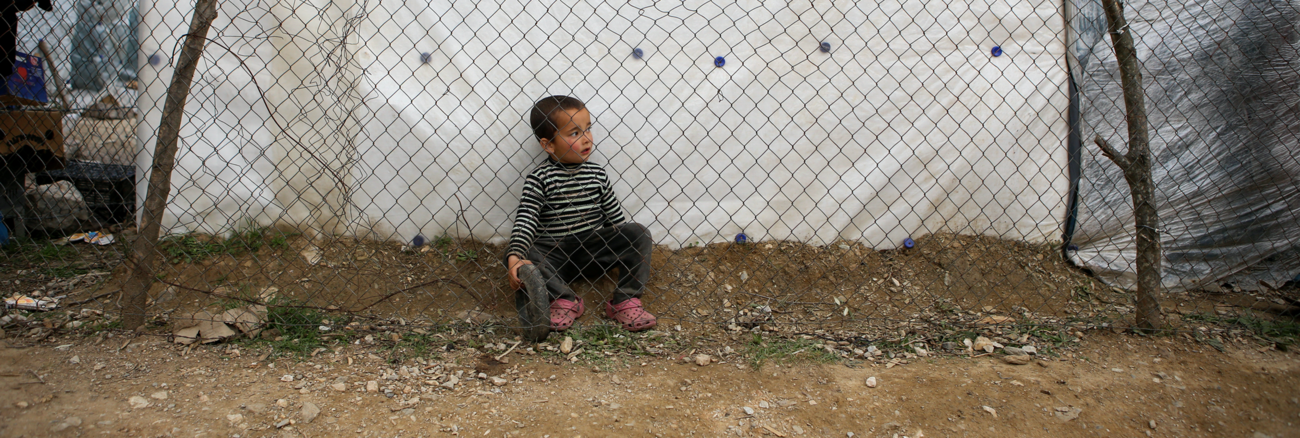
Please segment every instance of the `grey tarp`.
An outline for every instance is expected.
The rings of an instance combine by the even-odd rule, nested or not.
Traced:
[[[1164,262],[1163,283],[1170,290],[1198,289],[1232,282],[1243,288],[1276,287],[1300,274],[1300,58],[1298,54],[1300,6],[1286,1],[1250,0],[1212,0],[1193,2],[1124,1],[1143,70]],[[1128,143],[1118,68],[1099,0],[1074,0],[1069,3],[1071,74],[1079,89],[1082,176],[1078,184],[1079,207],[1072,260],[1091,269],[1114,286],[1131,287],[1135,278],[1134,224],[1129,191],[1119,168],[1102,156],[1091,140],[1098,134],[1123,151]]]

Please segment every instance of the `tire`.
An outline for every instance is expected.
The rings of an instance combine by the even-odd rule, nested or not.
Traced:
[[[550,302],[544,279],[537,267],[530,265],[524,265],[519,268],[519,277],[524,286],[515,292],[517,309],[521,325],[520,332],[524,340],[536,343],[546,339],[550,331],[550,321],[549,310]]]

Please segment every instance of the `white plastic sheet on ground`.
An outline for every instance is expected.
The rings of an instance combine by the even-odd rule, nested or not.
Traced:
[[[888,249],[910,236],[942,231],[1040,241],[1057,238],[1065,212],[1066,71],[1063,14],[1059,2],[1041,1],[771,2],[408,2],[387,0],[358,3],[343,1],[224,2],[192,91],[165,224],[166,232],[224,232],[244,224],[285,224],[309,231],[398,240],[444,234],[500,242],[508,237],[524,174],[542,158],[524,119],[533,100],[548,94],[571,94],[587,101],[596,121],[597,162],[606,163],[626,211],[650,228],[659,243],[672,246],[729,239],[742,230],[754,239],[790,239],[821,243],[845,238]],[[171,62],[191,9],[144,1],[142,50]],[[142,67],[141,140],[151,150],[171,68]],[[832,43],[830,54],[817,51],[822,40]],[[725,56],[725,67],[714,67],[716,56]],[[1004,55],[989,54],[999,44]]]
[[[1258,289],[1261,280],[1276,288],[1300,273],[1300,112],[1295,111],[1300,100],[1295,84],[1300,80],[1299,6],[1292,2],[1266,0],[1186,2],[1152,1],[1126,2],[1126,14],[1143,67],[1157,203],[1163,251],[1163,285],[1171,290],[1194,289],[1232,282],[1245,289]],[[1130,193],[1120,170],[1100,154],[1091,139],[1099,133],[1122,151],[1127,147],[1127,127],[1117,66],[1099,1],[1073,1],[1071,41],[1081,96],[1083,155],[1075,260],[1113,284],[1132,288],[1135,280],[1135,235]]]

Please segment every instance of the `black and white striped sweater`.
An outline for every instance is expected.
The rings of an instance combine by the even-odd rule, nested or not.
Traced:
[[[524,259],[536,238],[560,238],[608,226],[623,224],[626,220],[619,202],[611,188],[608,176],[602,166],[589,161],[579,164],[564,164],[549,158],[526,176],[524,187],[511,234],[507,255],[516,255]]]

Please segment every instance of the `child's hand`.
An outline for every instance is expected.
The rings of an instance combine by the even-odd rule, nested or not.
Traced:
[[[532,264],[532,262],[521,258],[515,255],[510,255],[508,258],[508,274],[511,290],[517,290],[521,288],[521,282],[518,277],[518,271],[521,266],[525,264]]]

